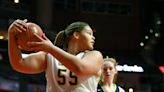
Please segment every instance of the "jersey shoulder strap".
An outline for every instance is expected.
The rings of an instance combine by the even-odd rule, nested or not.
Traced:
[[[119,86],[116,85],[116,91],[114,92],[119,92]]]
[[[100,84],[98,84],[97,88],[97,92],[104,92]]]

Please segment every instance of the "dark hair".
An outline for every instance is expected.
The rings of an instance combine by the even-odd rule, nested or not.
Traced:
[[[75,32],[81,31],[85,26],[89,26],[89,24],[84,22],[78,21],[76,22],[74,22],[70,24],[70,25],[66,27],[66,29],[61,31],[57,34],[55,39],[54,44],[55,45],[63,49],[66,49],[67,47],[67,43],[69,39],[70,36]]]

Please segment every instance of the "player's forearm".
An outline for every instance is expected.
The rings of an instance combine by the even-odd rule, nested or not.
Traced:
[[[9,57],[10,62],[12,66],[14,69],[18,67],[16,66],[19,66],[21,59],[22,59],[21,52],[18,47],[16,41],[16,40],[13,34],[9,33],[8,47]]]
[[[83,64],[81,60],[81,59],[78,58],[74,55],[70,54],[59,48],[55,46],[53,47],[52,47],[49,53],[50,53],[57,59],[65,66],[70,70],[78,75],[80,74],[84,74],[81,72],[85,72],[83,68]]]

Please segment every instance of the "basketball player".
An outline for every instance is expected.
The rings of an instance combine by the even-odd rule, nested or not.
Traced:
[[[21,54],[21,50],[18,47],[18,43],[17,45],[15,34],[16,36],[17,32],[22,33],[26,31],[27,26],[25,21],[19,20],[15,20],[10,26],[8,30],[9,30],[9,42],[8,46],[9,50],[9,56],[10,62],[13,68],[14,69],[19,72],[29,74],[34,74],[38,73],[45,72],[47,81],[47,87],[46,92],[96,92],[100,73],[99,71],[103,62],[103,57],[101,53],[101,52],[94,50],[93,46],[95,42],[95,37],[93,36],[93,32],[91,28],[87,23],[83,22],[75,22],[71,24],[64,30],[58,33],[55,40],[55,45],[44,35],[43,34],[43,38],[38,36],[36,33],[35,36],[41,41],[37,42],[28,42],[28,44],[32,49],[33,50],[38,52],[30,54],[28,56],[23,58]],[[62,49],[64,48],[65,50]]]
[[[125,92],[125,90],[119,86],[115,83],[114,84],[116,77],[117,71],[116,67],[117,63],[115,59],[113,58],[108,58],[108,57],[104,59],[104,62],[102,66],[102,74],[97,88],[97,92]]]

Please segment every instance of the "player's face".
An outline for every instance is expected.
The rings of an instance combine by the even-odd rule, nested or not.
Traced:
[[[102,69],[103,76],[106,78],[109,78],[114,77],[114,76],[117,72],[113,62],[107,61],[106,60],[103,64]]]
[[[93,32],[91,28],[88,26],[86,26],[86,28],[85,26],[83,30],[79,32],[80,34],[79,41],[80,47],[84,50],[92,50],[95,42],[95,37],[93,36]]]

